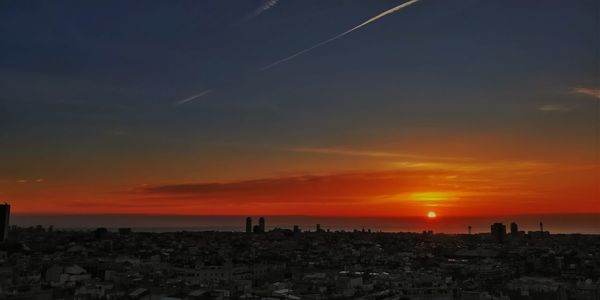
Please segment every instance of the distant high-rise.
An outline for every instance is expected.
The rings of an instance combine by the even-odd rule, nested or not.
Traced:
[[[321,225],[320,224],[316,224],[316,230],[317,232],[321,232],[322,228],[321,230]]]
[[[544,232],[544,229],[543,222],[541,222],[539,223],[540,231],[540,232]]]
[[[468,234],[471,235],[472,231],[472,226],[469,225],[468,228]]]
[[[260,217],[259,220],[259,231],[260,233],[264,233],[265,231],[265,221],[264,217]]]
[[[99,227],[101,228],[97,228],[94,232],[94,236],[97,238],[102,238],[106,237],[108,233],[108,229],[103,227]]]
[[[123,227],[118,229],[118,233],[121,235],[130,235],[132,232],[131,228],[127,227]]]
[[[503,243],[505,239],[506,233],[506,227],[504,224],[500,223],[495,223],[491,225],[491,235],[493,239],[494,240],[499,243]]]
[[[252,219],[251,217],[247,217],[246,220],[246,233],[252,233]]]
[[[511,235],[517,235],[518,233],[518,224],[514,222],[512,222],[510,226],[511,230]]]
[[[299,234],[300,233],[300,229],[298,225],[294,225],[293,230],[293,231],[295,234]]]
[[[9,223],[10,225],[9,219],[10,221],[10,205],[5,203],[0,205],[0,241],[5,241],[8,237]]]

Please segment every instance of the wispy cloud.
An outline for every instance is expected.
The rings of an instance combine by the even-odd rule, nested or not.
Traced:
[[[184,99],[180,100],[176,102],[176,105],[181,105],[196,99],[204,96],[208,94],[213,90],[211,89],[207,89],[209,90],[205,90],[200,93],[194,95]]]
[[[21,179],[15,181],[18,183],[41,183],[45,182],[45,179],[43,178],[38,178],[34,179]]]
[[[384,17],[388,15],[396,12],[415,3],[420,0],[411,0],[387,10],[367,20],[360,24],[337,35],[333,37],[316,44],[310,47],[295,53],[282,59],[276,61],[261,68],[260,71],[263,71],[269,69],[292,59],[310,51],[334,41],[350,33],[363,27]]]
[[[553,167],[542,162],[519,161],[495,162],[451,163],[441,163],[401,165],[392,170],[371,170],[320,175],[309,175],[264,177],[252,180],[221,182],[208,182],[141,186],[129,192],[139,197],[140,205],[148,203],[164,203],[168,201],[169,205],[194,206],[209,209],[217,203],[221,206],[257,208],[255,206],[270,207],[293,204],[299,206],[300,211],[308,206],[365,207],[373,208],[375,204],[382,204],[383,211],[387,205],[447,205],[454,201],[470,199],[476,201],[490,197],[510,201],[514,197],[534,197],[539,192],[534,185],[528,186],[524,182],[533,174],[541,175],[551,170],[557,171]]]
[[[570,111],[570,108],[566,106],[558,104],[546,104],[539,107],[538,110],[544,112],[565,112]]]
[[[429,176],[433,174],[445,174],[449,171],[394,170],[396,171],[380,171],[344,173],[325,175],[310,175],[286,177],[274,177],[251,180],[216,183],[178,184],[144,187],[136,191],[142,194],[160,196],[189,196],[196,200],[213,201],[220,199],[225,199],[235,202],[240,201],[259,200],[264,203],[295,202],[320,202],[324,200],[333,201],[349,201],[349,199],[358,199],[367,200],[380,195],[393,193],[408,192],[415,190],[427,190],[435,187]]]
[[[535,174],[545,174],[559,169],[564,171],[582,167],[580,166],[570,166],[569,168],[541,161],[530,161],[508,160],[506,161],[468,161],[463,162],[457,161],[447,161],[443,162],[437,161],[401,161],[392,163],[391,166],[397,169],[406,170],[432,171],[441,170],[456,172],[450,176],[461,174],[468,176],[461,176],[462,182],[468,178],[470,181],[502,177],[506,182],[510,182],[517,176],[527,176]],[[481,178],[479,175],[485,175]]]
[[[374,151],[369,151],[357,150],[341,148],[326,148],[304,147],[295,147],[291,148],[284,148],[285,151],[308,153],[337,155],[356,156],[372,157],[391,158],[427,159],[425,160],[467,160],[470,158],[462,157],[448,157],[432,156],[409,153],[388,152]]]
[[[146,185],[131,190],[135,193],[162,195],[203,195],[209,197],[243,195],[253,198],[280,198],[284,194],[289,198],[322,197],[344,197],[389,194],[394,191],[415,191],[437,189],[446,181],[455,184],[465,183],[469,185],[474,181],[481,182],[481,175],[485,175],[484,179],[489,179],[488,184],[496,183],[493,178],[503,177],[511,177],[536,173],[542,174],[560,167],[548,163],[532,161],[494,161],[490,162],[456,163],[427,163],[399,164],[394,170],[374,171],[363,171],[340,173],[325,175],[305,175],[263,178],[239,181],[157,185],[152,186]],[[509,180],[502,183],[509,184]]]
[[[578,87],[574,89],[573,92],[578,94],[585,95],[593,97],[597,99],[600,99],[600,89],[588,88],[582,87]]]

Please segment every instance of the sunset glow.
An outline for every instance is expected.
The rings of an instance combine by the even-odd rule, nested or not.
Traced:
[[[532,299],[590,299],[600,295],[600,17],[600,0],[514,1],[350,0],[285,0],[75,1],[7,0],[0,3],[0,285],[0,299]]]
[[[280,2],[260,15],[249,17],[250,5],[216,1],[174,5],[165,10],[159,2],[139,6],[123,3],[117,11],[90,9],[84,2],[65,6],[57,3],[52,9],[34,9],[18,1],[0,12],[4,40],[12,42],[0,49],[0,202],[11,202],[13,214],[292,215],[436,218],[502,215],[573,213],[599,213],[598,109],[600,104],[595,47],[597,17],[592,3],[551,2],[541,12],[537,2],[520,3],[518,15],[502,2],[475,4],[449,1],[361,2],[342,6],[322,0],[309,5]],[[554,22],[559,11],[562,22]]]

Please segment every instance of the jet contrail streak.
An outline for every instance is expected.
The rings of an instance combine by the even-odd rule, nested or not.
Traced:
[[[267,1],[263,1],[262,5],[254,11],[254,12],[251,17],[255,17],[270,9],[275,6],[278,2],[280,0],[265,0]]]
[[[212,90],[211,88],[200,93],[187,98],[181,100],[176,102],[176,105],[180,105],[186,103],[195,99],[203,96],[211,92]]]
[[[263,71],[271,68],[282,63],[290,60],[294,58],[310,51],[340,38],[371,23],[387,15],[395,12],[411,5],[421,0],[411,0],[383,12],[350,29],[333,37],[319,43],[315,45],[300,51],[285,58],[281,59],[259,69],[259,71]]]
[[[411,0],[387,10],[375,16],[352,28],[333,37],[323,41],[280,60],[274,62],[259,69],[259,71],[263,71],[290,60],[296,57],[336,40],[377,20],[411,5],[421,0]],[[176,105],[180,105],[201,97],[211,92],[211,88],[200,93],[176,102]],[[258,14],[253,15],[255,16],[271,8],[277,4],[279,0],[267,0],[257,11]]]
[[[254,11],[239,21],[233,24],[240,24],[248,21],[259,16],[268,10],[273,8],[274,7],[278,4],[279,0],[262,0],[261,5],[257,7]]]

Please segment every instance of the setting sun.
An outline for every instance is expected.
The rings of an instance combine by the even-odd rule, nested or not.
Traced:
[[[437,216],[436,212],[432,211],[430,211],[427,213],[427,217],[430,218],[436,218]]]

